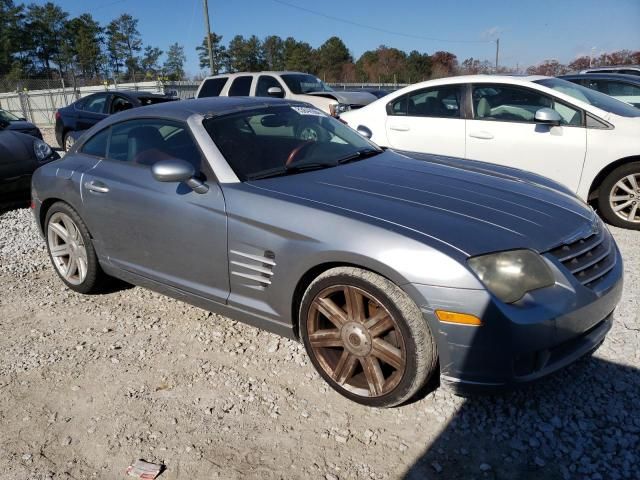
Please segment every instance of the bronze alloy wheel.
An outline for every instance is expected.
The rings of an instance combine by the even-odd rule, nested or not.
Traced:
[[[358,287],[347,285],[335,285],[321,291],[314,298],[308,311],[306,328],[309,344],[318,363],[327,375],[343,388],[356,395],[364,397],[380,397],[394,390],[404,375],[406,366],[406,348],[402,333],[397,321],[378,299]]]

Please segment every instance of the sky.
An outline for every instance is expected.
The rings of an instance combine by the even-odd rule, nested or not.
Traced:
[[[500,38],[500,65],[527,67],[553,57],[565,64],[578,56],[624,49],[640,50],[640,0],[395,0],[315,0],[208,0],[212,31],[223,36],[224,44],[236,35],[264,37],[268,35],[291,36],[317,47],[333,35],[341,37],[356,60],[364,51],[383,45],[407,51],[416,50],[426,53],[445,50],[455,53],[460,61],[469,57],[495,61],[496,38]],[[88,12],[104,25],[122,13],[128,13],[139,19],[139,28],[145,45],[157,46],[166,52],[170,44],[177,42],[184,46],[187,57],[186,72],[191,76],[200,72],[195,47],[203,41],[205,29],[202,0],[52,0],[73,16]],[[24,3],[45,4],[46,0],[32,0]]]

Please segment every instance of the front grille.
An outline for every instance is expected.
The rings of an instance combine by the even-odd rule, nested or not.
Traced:
[[[555,257],[571,272],[579,282],[588,287],[594,287],[615,265],[615,251],[612,238],[606,229],[601,227],[600,231],[589,236],[571,243],[562,245],[548,252]]]

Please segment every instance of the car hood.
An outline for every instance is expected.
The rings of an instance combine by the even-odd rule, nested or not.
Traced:
[[[380,224],[429,244],[439,243],[455,250],[458,255],[471,256],[497,251],[520,248],[527,248],[540,252],[546,251],[582,234],[586,236],[594,222],[598,221],[593,210],[572,194],[554,187],[554,182],[546,185],[533,179],[525,179],[485,164],[425,155],[421,160],[415,160],[390,150],[372,158],[327,169],[249,182],[252,186],[283,194],[301,201],[308,201],[321,208],[331,208],[355,219]]]
[[[375,96],[367,92],[336,91],[330,92],[310,92],[303,95],[317,96],[334,99],[343,104],[356,105],[364,106],[378,99]]]

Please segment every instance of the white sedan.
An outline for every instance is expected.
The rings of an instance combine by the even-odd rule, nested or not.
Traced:
[[[360,109],[344,113],[339,117],[349,125],[381,146],[403,151],[444,155],[483,161],[526,170],[548,177],[566,186],[586,201],[597,201],[600,212],[610,223],[625,228],[640,229],[640,110],[605,95],[560,79],[540,76],[523,77],[478,75],[454,77],[423,82],[406,87]]]

